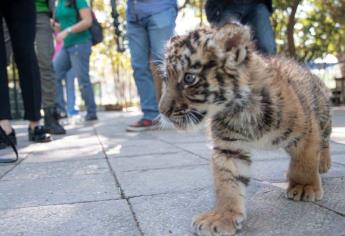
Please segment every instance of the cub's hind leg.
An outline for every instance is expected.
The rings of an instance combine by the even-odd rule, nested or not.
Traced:
[[[290,154],[291,158],[288,174],[288,179],[289,183],[287,191],[287,198],[298,201],[314,201],[321,200],[323,196],[323,192],[320,174],[319,173],[319,167],[321,147],[320,148],[321,138],[317,129],[312,127],[311,131],[306,133],[302,139],[286,148],[287,152]]]
[[[331,160],[329,144],[328,142],[327,146],[322,146],[321,149],[320,161],[319,170],[320,173],[326,173],[331,167]]]
[[[331,165],[330,145],[329,143],[330,141],[330,136],[332,128],[331,121],[331,119],[329,119],[322,132],[321,152],[320,159],[319,172],[321,173],[325,173],[330,169]]]

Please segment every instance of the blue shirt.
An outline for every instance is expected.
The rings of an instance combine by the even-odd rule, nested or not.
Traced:
[[[127,17],[127,21],[131,22],[135,22],[142,19],[158,13],[173,7],[177,9],[177,0],[128,0],[127,5],[127,12],[126,10]]]

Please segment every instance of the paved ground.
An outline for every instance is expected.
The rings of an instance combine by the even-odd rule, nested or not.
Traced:
[[[21,123],[16,123],[20,146],[21,159],[18,164],[0,164],[0,235],[74,235],[159,236],[174,235],[178,236],[191,235],[190,228],[191,219],[194,214],[211,209],[214,200],[211,177],[208,164],[210,157],[210,146],[202,132],[183,133],[172,130],[157,131],[141,134],[125,133],[126,124],[138,118],[131,113],[101,113],[100,121],[91,125],[75,124],[68,125],[68,136],[56,137],[54,142],[47,144],[29,144],[26,140],[26,126]],[[253,178],[248,189],[248,219],[240,235],[289,235],[294,236],[305,235],[336,236],[345,235],[345,109],[335,109],[334,114],[334,123],[332,147],[333,166],[330,172],[323,176],[325,196],[322,201],[315,203],[292,202],[284,198],[285,175],[289,159],[284,152],[254,152]],[[11,155],[8,150],[0,152],[0,158]]]

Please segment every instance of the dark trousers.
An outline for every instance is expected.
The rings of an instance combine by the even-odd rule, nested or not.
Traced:
[[[8,28],[12,43],[14,56],[19,72],[20,84],[24,105],[25,112],[24,119],[32,121],[36,121],[40,120],[41,94],[40,77],[37,60],[34,48],[35,33],[36,21],[35,2],[34,0],[0,0],[0,120],[11,119],[8,82],[6,67],[6,54],[4,42],[3,25],[3,20],[5,20]]]
[[[213,1],[209,0],[206,6],[206,11],[207,17],[211,24],[221,26],[229,22],[234,20],[250,26],[253,32],[254,40],[256,44],[258,50],[264,54],[276,54],[276,49],[274,33],[270,21],[270,17],[271,13],[266,5],[262,3],[254,3],[259,1],[250,0],[244,1],[234,1],[228,4],[222,8],[218,8],[223,5],[217,3],[218,0]],[[218,2],[224,2],[223,0]]]

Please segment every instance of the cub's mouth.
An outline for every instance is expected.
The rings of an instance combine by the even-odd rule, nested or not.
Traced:
[[[174,111],[173,113],[168,116],[167,117],[170,122],[176,127],[174,128],[182,129],[186,129],[191,128],[198,125],[199,124],[203,121],[206,115],[206,112],[201,112],[197,110],[193,109],[186,109],[184,110]]]

